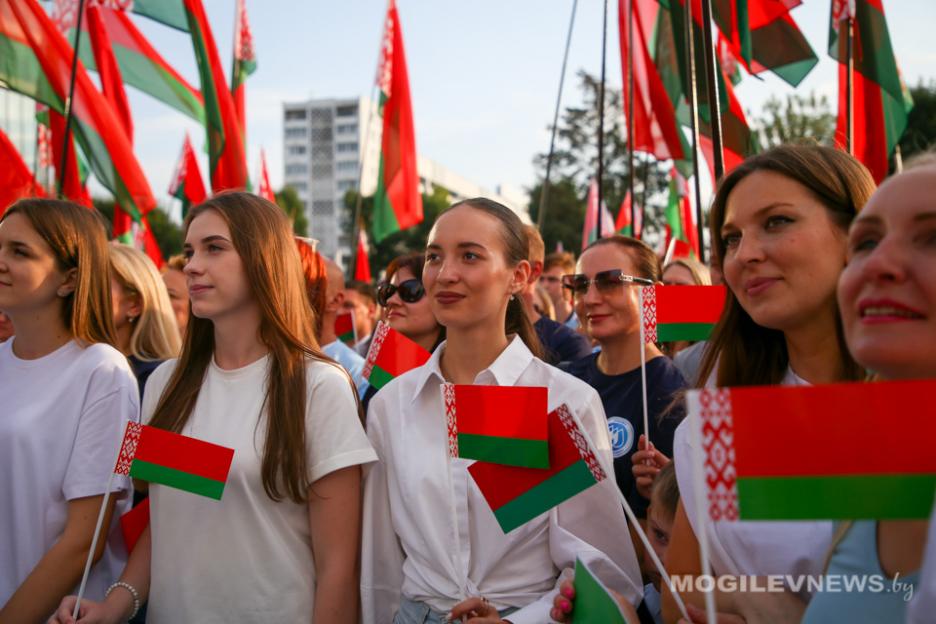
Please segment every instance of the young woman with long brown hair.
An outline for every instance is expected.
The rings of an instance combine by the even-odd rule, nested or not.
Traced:
[[[861,379],[865,373],[849,354],[845,344],[835,296],[837,280],[845,264],[848,226],[873,192],[874,182],[864,165],[842,151],[813,145],[784,145],[748,159],[719,182],[709,222],[714,248],[728,288],[728,303],[705,352],[698,383],[722,387],[772,384],[801,385]],[[831,522],[705,522],[715,575],[819,574],[833,534]],[[677,477],[682,498],[675,520],[667,562],[669,574],[700,574],[695,492],[693,487],[692,452],[685,422],[677,429],[674,447]],[[718,594],[719,609],[742,614],[756,620],[767,608],[773,621],[799,621],[806,596],[789,593],[755,594]],[[664,593],[664,612],[670,622],[678,613],[668,592]],[[689,592],[683,597],[701,606],[703,596]]]
[[[514,624],[546,622],[560,571],[573,566],[577,554],[588,550],[601,560],[606,582],[632,601],[640,600],[641,581],[625,518],[609,478],[505,535],[467,469],[471,461],[448,457],[442,383],[549,387],[549,409],[566,403],[585,428],[605,469],[610,471],[611,455],[606,422],[598,394],[581,381],[539,360],[540,344],[518,297],[529,281],[528,245],[520,219],[506,207],[482,197],[457,203],[439,217],[429,235],[423,280],[435,318],[446,327],[447,337],[426,364],[394,379],[373,397],[368,413],[368,434],[382,461],[372,466],[366,480],[363,548],[362,593],[365,624],[441,623],[451,609],[454,619],[471,612],[497,623],[503,617]]]
[[[36,622],[49,617],[63,596],[73,591],[81,578],[108,480],[126,423],[139,418],[138,389],[126,358],[112,346],[117,342],[111,318],[110,272],[105,228],[94,212],[69,202],[44,199],[24,199],[7,209],[0,222],[0,307],[15,327],[15,336],[0,345],[0,620],[5,623]],[[117,517],[129,508],[129,479],[114,479],[102,529],[86,591],[93,599],[101,599],[126,560]]]
[[[361,426],[354,390],[346,373],[323,357],[316,341],[298,254],[286,216],[278,207],[247,192],[222,193],[193,208],[186,217],[185,270],[192,303],[192,315],[180,358],[165,363],[151,376],[144,399],[143,420],[149,424],[235,449],[234,458],[221,502],[155,484],[150,486],[151,522],[133,551],[118,588],[102,603],[82,604],[82,622],[125,622],[135,601],[149,597],[147,620],[153,624],[200,621],[207,614],[219,622],[357,622],[361,465],[376,459]],[[74,598],[67,598],[58,614],[59,622],[69,622]]]

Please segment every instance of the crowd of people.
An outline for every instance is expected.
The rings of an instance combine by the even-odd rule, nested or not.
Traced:
[[[700,496],[684,397],[689,388],[883,381],[936,378],[936,156],[923,156],[877,188],[865,166],[841,151],[813,145],[785,145],[750,158],[719,181],[710,212],[711,263],[682,258],[666,264],[643,241],[618,235],[597,240],[576,257],[566,252],[546,254],[542,236],[509,209],[486,198],[453,203],[433,224],[424,247],[393,259],[376,285],[348,282],[340,266],[317,252],[315,240],[295,237],[282,209],[247,192],[223,192],[192,208],[186,217],[184,251],[159,270],[143,252],[109,242],[98,214],[61,199],[24,199],[5,209],[0,226],[0,623],[71,622],[86,559],[93,562],[77,623],[363,622],[367,624],[530,623],[575,621],[574,562],[583,560],[618,602],[627,622],[705,621],[703,592],[683,589],[679,605],[655,560],[671,575],[703,575],[699,543],[703,532],[716,576],[884,574],[908,592],[715,591],[719,622],[927,622],[936,608],[936,521],[896,520],[700,523],[694,512]],[[564,403],[587,435],[600,466],[613,475],[505,534],[468,470],[473,461],[449,455],[443,383],[547,387],[550,410]],[[235,449],[221,501],[110,474],[127,422],[138,422]],[[657,284],[726,285],[726,308],[708,341],[657,344],[643,341],[640,286]],[[364,378],[365,360],[378,320],[432,353],[428,361],[376,389]],[[128,553],[119,518],[148,497],[150,523]],[[353,310],[355,341],[348,345],[335,334],[336,317]],[[104,513],[94,553],[91,548],[99,512]]]

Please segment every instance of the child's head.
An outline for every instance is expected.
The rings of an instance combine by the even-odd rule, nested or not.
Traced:
[[[648,537],[651,545],[658,558],[663,562],[668,545],[679,498],[679,492],[675,473],[674,464],[670,462],[660,470],[654,480],[647,516]],[[645,553],[647,560],[644,566],[654,585],[659,589],[660,575],[656,567]]]

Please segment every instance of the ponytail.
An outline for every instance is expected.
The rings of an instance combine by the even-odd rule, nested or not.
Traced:
[[[544,350],[541,342],[520,301],[519,296],[513,295],[508,302],[507,311],[505,321],[505,331],[508,336],[516,333],[535,357],[540,359],[544,359]]]

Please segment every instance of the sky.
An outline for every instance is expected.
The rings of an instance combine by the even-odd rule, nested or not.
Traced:
[[[519,190],[535,184],[534,154],[547,151],[572,0],[398,0],[412,93],[418,152],[466,178],[491,190],[502,184]],[[257,59],[257,71],[247,80],[248,150],[250,175],[256,180],[261,147],[265,150],[274,189],[283,183],[282,103],[329,97],[355,97],[372,93],[386,3],[381,0],[246,0]],[[159,201],[168,202],[167,191],[186,130],[197,147],[204,142],[204,130],[182,115],[130,87],[128,91],[135,120],[135,149]],[[936,49],[930,38],[936,22],[936,0],[883,0],[898,64],[908,85],[936,80]],[[583,69],[597,76],[601,68],[602,0],[578,0],[562,105],[580,103],[575,73]],[[799,92],[827,94],[834,111],[837,91],[837,65],[827,54],[830,0],[807,0],[791,13],[819,56],[819,64],[799,87]],[[134,17],[135,22],[167,60],[192,83],[197,85],[197,75],[189,36],[146,19]],[[749,117],[754,115],[771,95],[782,97],[794,90],[769,73],[762,80],[746,76],[736,92]],[[227,71],[233,39],[234,0],[203,0]],[[617,2],[608,2],[607,84],[619,89],[622,81],[617,28]],[[203,174],[207,177],[207,161],[202,159]]]

